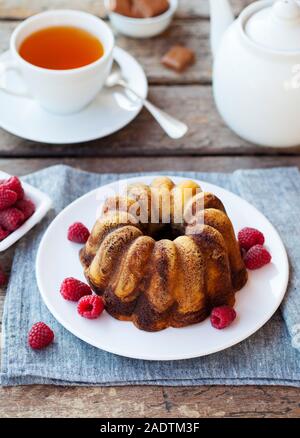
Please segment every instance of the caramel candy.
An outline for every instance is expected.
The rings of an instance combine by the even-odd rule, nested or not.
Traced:
[[[131,13],[133,18],[137,18],[142,19],[140,18],[145,18],[142,13],[138,6],[139,0],[132,0],[132,4]]]
[[[133,18],[149,18],[160,15],[169,9],[169,0],[110,0],[110,7],[112,11],[121,15],[127,16]]]
[[[112,11],[121,15],[132,17],[132,0],[110,0],[110,7]]]
[[[178,45],[172,47],[164,56],[161,61],[165,66],[174,70],[178,72],[181,72],[187,68],[187,67],[195,62],[195,53],[194,51],[183,46]]]
[[[170,5],[168,0],[133,0],[133,13],[142,18],[149,18],[157,16],[162,14],[168,10]]]

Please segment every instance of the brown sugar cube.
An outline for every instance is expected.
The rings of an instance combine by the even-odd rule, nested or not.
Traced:
[[[170,6],[168,0],[133,0],[133,12],[139,16],[143,18],[149,18],[157,16],[162,14],[168,10]]]
[[[132,0],[131,16],[132,18],[136,18],[140,19],[145,18],[142,13],[138,6],[137,7],[138,1],[139,0]]]
[[[110,0],[110,9],[114,12],[125,16],[132,17],[132,0]]]
[[[164,56],[161,61],[165,66],[178,72],[181,72],[187,68],[187,67],[195,62],[195,53],[194,51],[183,46],[176,45],[172,47]]]

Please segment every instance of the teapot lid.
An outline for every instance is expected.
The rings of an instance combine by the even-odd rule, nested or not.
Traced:
[[[245,28],[246,34],[255,42],[269,49],[284,51],[291,51],[300,50],[300,4],[297,3],[297,0],[278,0],[272,5],[261,9],[250,17],[246,23]]]

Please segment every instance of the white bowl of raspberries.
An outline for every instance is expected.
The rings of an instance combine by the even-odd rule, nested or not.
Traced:
[[[50,198],[45,194],[31,185],[21,181],[18,177],[9,175],[7,173],[0,171],[0,252],[7,249],[22,237],[40,221],[50,209],[52,203]]]

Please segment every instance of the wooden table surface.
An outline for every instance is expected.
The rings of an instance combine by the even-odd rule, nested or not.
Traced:
[[[211,83],[211,59],[209,43],[209,21],[208,0],[180,0],[180,6],[176,19],[164,35],[143,42],[118,36],[117,44],[129,51],[142,63],[148,76],[150,87],[150,98],[157,104],[185,121],[190,127],[188,135],[183,140],[173,141],[167,138],[146,111],[142,112],[130,126],[105,139],[77,145],[46,145],[20,139],[0,129],[0,168],[12,174],[22,175],[58,163],[65,163],[81,169],[100,172],[120,172],[177,170],[196,171],[217,171],[230,172],[236,169],[293,165],[300,167],[300,148],[279,150],[260,148],[237,137],[224,124],[217,113],[213,102]],[[285,387],[251,386],[235,387],[231,386],[169,387],[151,387],[70,388],[35,385],[27,387],[0,388],[0,417],[162,417],[300,417],[300,389]],[[82,9],[103,17],[104,13],[102,0],[0,0],[0,52],[7,50],[10,33],[19,21],[32,14],[49,8],[66,7]],[[164,52],[175,42],[184,43],[197,52],[197,63],[183,74],[178,75],[162,67],[159,61]],[[9,272],[14,248],[0,255],[0,264]],[[236,14],[252,0],[231,0]],[[1,313],[6,290],[0,290],[0,308]]]

